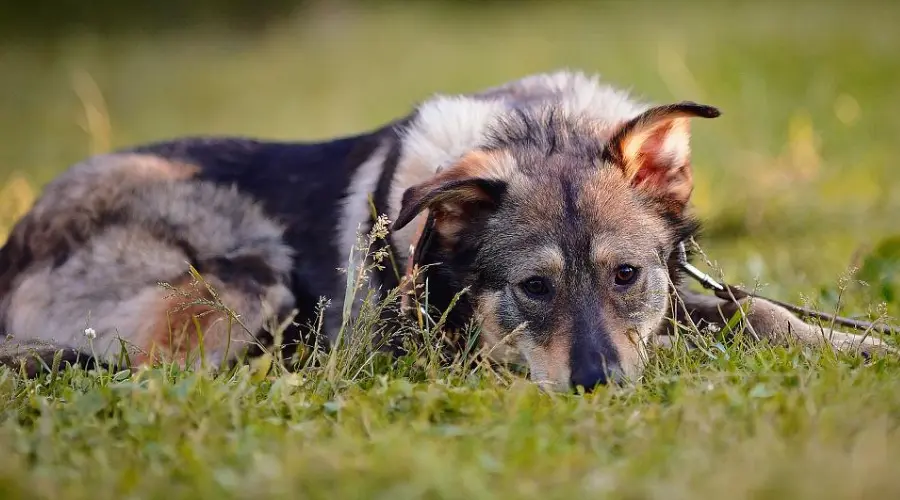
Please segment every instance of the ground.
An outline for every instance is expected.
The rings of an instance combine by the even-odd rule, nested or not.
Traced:
[[[285,139],[313,139],[365,130],[392,119],[432,93],[467,91],[557,67],[584,68],[657,103],[689,99],[721,107],[722,118],[694,122],[695,206],[706,225],[702,247],[729,281],[758,284],[767,295],[856,316],[898,315],[900,180],[896,174],[900,132],[899,4],[879,3],[696,3],[647,2],[443,8],[405,5],[369,10],[323,6],[254,37],[214,28],[175,33],[6,42],[0,46],[0,182],[0,232],[5,232],[54,174],[90,153],[175,135],[225,133]],[[346,360],[293,376],[255,366],[214,377],[163,367],[135,374],[63,372],[26,382],[14,372],[0,369],[0,493],[3,498],[248,498],[252,497],[369,498],[570,498],[590,495],[632,498],[882,498],[900,495],[900,390],[900,359],[880,358],[866,364],[859,356],[796,348],[753,347],[712,342],[703,351],[657,353],[643,382],[586,395],[547,395],[517,375],[486,369],[439,368],[425,361]]]

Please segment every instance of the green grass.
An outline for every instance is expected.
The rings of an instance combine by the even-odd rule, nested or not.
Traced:
[[[896,174],[900,132],[899,6],[888,3],[693,3],[678,5],[656,2],[507,6],[475,11],[406,5],[367,10],[323,6],[303,19],[287,19],[260,38],[213,30],[107,39],[86,35],[0,46],[0,182],[0,226],[8,228],[44,183],[74,161],[111,148],[183,134],[227,133],[286,139],[313,139],[365,130],[398,116],[431,93],[467,91],[562,65],[595,72],[656,102],[689,99],[720,106],[722,118],[694,123],[695,204],[707,227],[703,247],[731,282],[764,283],[763,293],[797,303],[805,298],[833,311],[846,275],[841,312],[862,315],[882,308],[900,315],[899,178]],[[254,498],[258,497],[471,498],[477,497],[562,498],[605,496],[632,498],[888,498],[900,494],[900,390],[900,360],[882,359],[866,366],[857,357],[810,350],[713,345],[702,351],[658,353],[641,385],[604,389],[590,396],[544,394],[517,376],[484,368],[439,367],[412,359],[355,361],[289,375],[244,369],[213,377],[162,367],[133,375],[70,371],[27,382],[11,371],[0,370],[0,492],[2,498]]]
[[[483,369],[475,373],[457,369],[429,370],[401,359],[399,366],[367,369],[354,378],[330,377],[323,370],[264,378],[248,368],[214,378],[163,367],[136,374],[63,372],[28,383],[7,372],[0,373],[5,421],[0,428],[0,489],[6,498],[257,498],[261,497],[362,498],[483,498],[501,496],[524,498],[580,498],[603,495],[631,498],[848,498],[891,498],[900,492],[895,469],[900,453],[896,359],[863,366],[858,359],[796,349],[714,349],[710,354],[660,353],[642,384],[600,391],[588,396],[546,394],[514,376]]]

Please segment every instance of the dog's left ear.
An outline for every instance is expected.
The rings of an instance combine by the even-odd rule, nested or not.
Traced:
[[[435,217],[435,228],[446,236],[452,236],[481,211],[488,210],[497,206],[506,189],[506,182],[497,178],[491,169],[495,162],[487,153],[474,152],[467,155],[454,165],[444,170],[425,182],[408,188],[403,195],[399,214],[392,227],[395,231],[409,224],[418,214],[427,209],[432,211]]]
[[[677,211],[681,211],[689,200],[693,187],[690,159],[690,117],[714,118],[720,116],[720,111],[715,107],[689,102],[683,102],[652,108],[623,124],[609,140],[605,151],[606,159],[620,167],[632,186],[670,205]]]

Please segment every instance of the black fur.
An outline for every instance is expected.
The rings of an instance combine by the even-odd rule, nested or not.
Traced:
[[[262,204],[268,215],[285,226],[285,241],[295,252],[295,263],[289,283],[296,300],[297,316],[294,323],[285,333],[285,344],[292,344],[309,340],[300,327],[314,322],[319,298],[333,295],[335,284],[344,278],[337,269],[346,265],[337,247],[337,229],[340,225],[341,204],[355,171],[373,153],[384,140],[395,140],[396,134],[393,125],[374,132],[320,143],[266,142],[241,138],[187,138],[135,147],[130,152],[151,154],[192,164],[202,169],[195,179],[209,180],[224,185],[232,185]],[[243,269],[261,278],[271,277],[255,262],[212,263],[216,269],[234,273]]]

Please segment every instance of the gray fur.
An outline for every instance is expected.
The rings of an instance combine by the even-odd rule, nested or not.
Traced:
[[[43,224],[52,234],[42,233],[43,240],[70,241],[72,246],[64,261],[56,264],[49,254],[22,270],[0,309],[3,331],[12,341],[40,342],[92,351],[105,360],[115,360],[119,354],[119,335],[129,344],[140,340],[140,333],[159,318],[160,306],[172,293],[159,285],[163,282],[170,283],[187,278],[191,257],[202,263],[220,259],[258,258],[270,265],[280,281],[265,286],[244,275],[230,282],[213,275],[203,277],[216,287],[254,331],[263,327],[265,305],[278,311],[291,306],[292,298],[283,281],[292,267],[291,250],[282,243],[283,228],[267,218],[258,206],[234,188],[224,188],[207,182],[171,180],[171,165],[159,159],[128,155],[106,155],[75,166],[50,184],[27,218]],[[90,347],[84,329],[91,328],[97,333]],[[247,343],[252,339],[247,333],[234,329]],[[192,249],[193,256],[186,255],[184,248]]]

